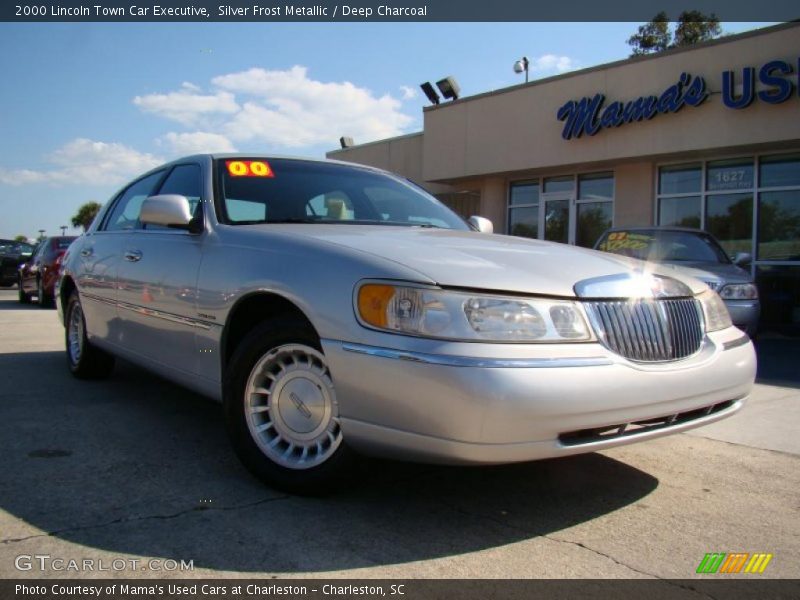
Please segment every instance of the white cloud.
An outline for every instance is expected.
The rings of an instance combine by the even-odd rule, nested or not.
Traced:
[[[530,69],[535,72],[550,73],[562,73],[577,68],[577,63],[571,58],[567,56],[559,56],[552,54],[546,54],[530,60]]]
[[[205,95],[201,93],[199,88],[193,84],[184,82],[180,90],[164,94],[153,94],[135,97],[132,102],[144,111],[156,114],[188,126],[201,122],[205,118],[212,115],[222,115],[236,113],[240,108],[235,101],[233,94],[223,91]]]
[[[403,85],[399,87],[402,93],[402,100],[410,100],[416,98],[418,94],[415,88]]]
[[[236,148],[230,140],[223,135],[215,133],[197,131],[189,133],[180,133],[172,132],[168,133],[158,140],[158,144],[165,144],[174,155],[186,155],[202,153],[219,152],[235,152]]]
[[[122,183],[133,176],[156,166],[164,161],[154,155],[139,152],[122,144],[101,142],[82,138],[78,138],[69,142],[51,154],[46,160],[54,167],[49,169],[0,169],[0,182],[12,185],[21,185],[35,183],[97,185]]]
[[[134,103],[142,109],[219,136],[214,141],[221,142],[224,136],[232,146],[238,141],[288,148],[299,148],[320,145],[333,146],[340,135],[348,135],[360,143],[402,134],[414,119],[400,111],[402,101],[388,94],[376,96],[371,91],[348,82],[323,82],[309,78],[307,69],[301,65],[285,70],[269,70],[258,68],[221,75],[212,79],[215,92],[203,95],[191,84],[185,84],[178,91],[134,98]],[[405,97],[414,90],[409,88],[403,92]]]

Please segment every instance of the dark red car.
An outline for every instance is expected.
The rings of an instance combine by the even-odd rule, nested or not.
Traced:
[[[72,241],[77,238],[73,236],[55,236],[47,238],[38,246],[37,250],[30,259],[19,267],[18,277],[19,299],[20,303],[30,303],[32,294],[36,296],[41,307],[53,305],[55,287],[62,259]]]

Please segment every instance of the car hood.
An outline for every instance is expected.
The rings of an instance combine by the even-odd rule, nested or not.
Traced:
[[[442,286],[517,292],[528,294],[543,294],[566,297],[575,296],[574,284],[586,279],[646,270],[679,279],[697,294],[705,288],[703,284],[673,269],[664,274],[661,267],[610,254],[568,245],[510,236],[427,228],[355,225],[286,225],[285,232],[351,248],[401,264],[416,271]]]
[[[744,283],[753,282],[749,272],[733,264],[714,263],[706,262],[682,262],[668,262],[660,263],[666,273],[670,270],[699,279],[711,285],[716,289],[722,284],[733,283]]]

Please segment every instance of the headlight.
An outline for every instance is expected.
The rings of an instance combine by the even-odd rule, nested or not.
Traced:
[[[701,303],[704,315],[706,328],[707,332],[715,331],[725,329],[732,326],[730,316],[724,303],[718,294],[711,289],[699,295],[698,299]]]
[[[720,297],[725,300],[752,299],[758,299],[758,292],[756,286],[750,283],[744,283],[742,284],[729,284],[722,287],[719,292]]]
[[[497,296],[417,287],[367,283],[359,288],[356,301],[356,311],[363,323],[382,330],[434,338],[471,341],[526,342],[586,341],[592,339],[586,320],[577,304],[571,301],[531,298]]]

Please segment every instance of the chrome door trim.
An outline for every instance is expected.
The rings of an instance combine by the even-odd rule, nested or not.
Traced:
[[[119,309],[124,309],[135,313],[160,319],[208,331],[214,327],[222,327],[220,323],[215,323],[174,314],[127,303],[114,301],[99,297],[92,294],[81,293],[81,296],[96,301],[113,306]]]

